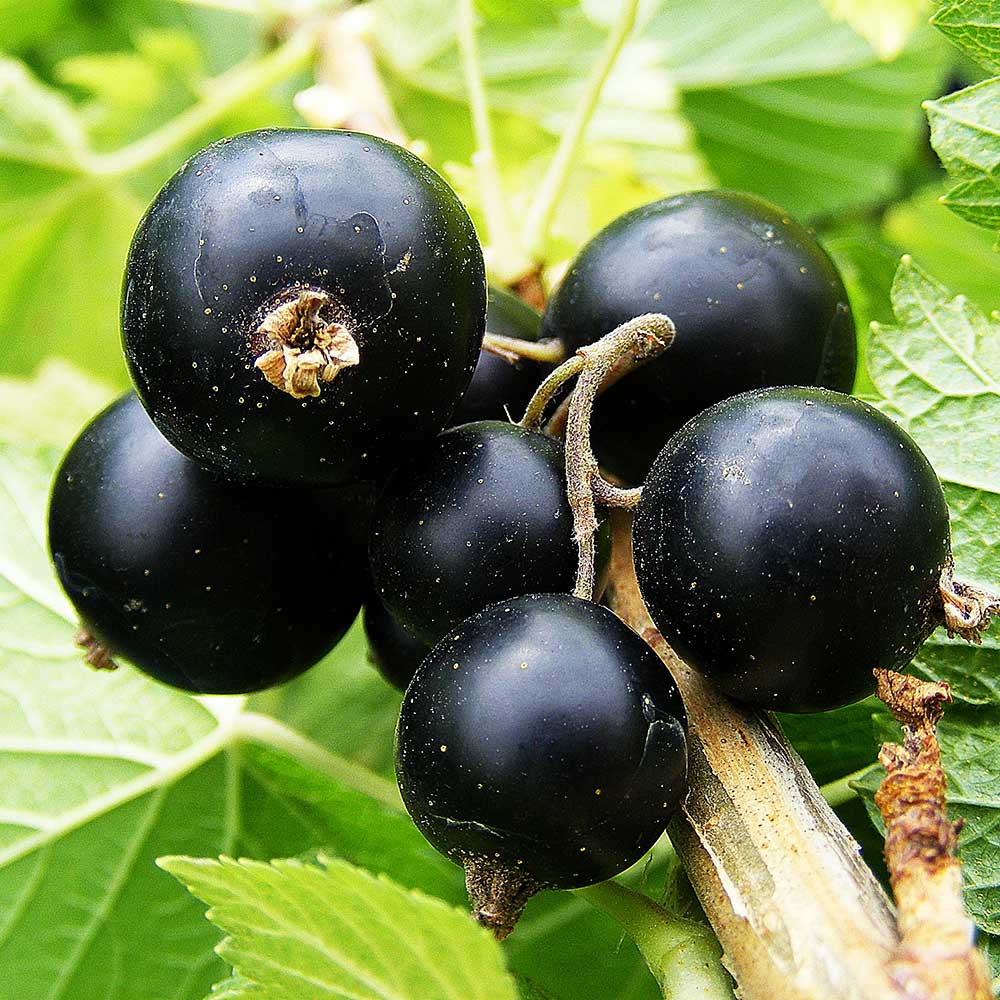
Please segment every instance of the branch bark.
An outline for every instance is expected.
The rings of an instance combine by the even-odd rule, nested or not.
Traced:
[[[948,821],[946,805],[946,781],[935,731],[946,701],[951,701],[948,685],[881,670],[875,671],[879,696],[903,728],[903,744],[884,743],[879,756],[887,774],[874,799],[886,823],[885,855],[897,904],[901,940],[890,962],[890,975],[905,1000],[991,1000],[992,988],[984,956],[975,948],[975,927],[963,908],[961,864],[955,855],[960,824]]]
[[[682,810],[671,825],[670,836],[703,907],[725,950],[725,960],[745,1000],[900,1000],[887,968],[899,942],[890,901],[859,854],[859,847],[824,800],[807,769],[770,716],[740,708],[716,692],[675,655],[654,626],[642,602],[632,564],[630,514],[617,510],[609,601],[616,613],[651,645],[677,680],[688,712],[690,793]]]

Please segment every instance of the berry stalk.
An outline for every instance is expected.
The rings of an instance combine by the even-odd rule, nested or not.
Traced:
[[[636,583],[631,550],[631,515],[613,512],[616,527],[609,596],[614,611],[651,645],[679,685],[688,714],[689,796],[668,832],[704,910],[722,944],[727,962],[746,1000],[855,1000],[900,997],[889,976],[887,966],[899,943],[889,900],[859,854],[858,846],[825,801],[811,776],[770,715],[740,708],[712,688],[674,654],[650,620]]]

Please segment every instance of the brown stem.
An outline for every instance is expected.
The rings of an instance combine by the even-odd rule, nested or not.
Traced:
[[[556,364],[561,363],[565,357],[565,347],[559,339],[551,339],[539,341],[529,341],[487,332],[483,338],[482,349],[499,356],[511,362],[523,359]]]
[[[725,950],[725,964],[736,977],[742,1000],[899,1000],[900,995],[887,974],[887,964],[899,941],[888,899],[859,853],[859,847],[824,800],[813,779],[771,716],[739,707],[715,691],[676,656],[653,625],[638,590],[631,554],[630,514],[620,511],[611,513],[616,527],[609,594],[614,611],[649,643],[677,680],[687,709],[689,725],[689,795],[668,832],[705,911]]]
[[[947,820],[946,780],[935,730],[945,703],[952,701],[947,683],[929,682],[883,670],[875,670],[879,696],[903,728],[903,744],[884,743],[878,756],[887,773],[874,799],[886,823],[885,855],[898,908],[899,944],[889,963],[890,976],[903,997],[919,1000],[987,1000],[993,995],[985,957],[975,948],[975,927],[964,911],[961,865],[956,856],[957,838],[961,823]]]
[[[665,351],[673,341],[676,331],[673,322],[664,314],[647,314],[624,323],[597,342],[580,349],[577,353],[585,361],[577,383],[571,395],[565,441],[567,492],[574,519],[574,533],[579,552],[579,563],[574,595],[589,600],[594,596],[595,535],[598,527],[594,492],[600,493],[604,502],[612,506],[631,507],[639,501],[635,491],[622,490],[603,480],[590,444],[590,424],[594,401],[603,381],[622,358],[629,357],[637,361],[647,361]]]
[[[954,565],[950,559],[941,574],[940,591],[943,608],[943,624],[950,636],[957,635],[971,643],[981,644],[983,633],[988,629],[992,615],[1000,613],[1000,599],[990,593],[975,586],[954,579]]]

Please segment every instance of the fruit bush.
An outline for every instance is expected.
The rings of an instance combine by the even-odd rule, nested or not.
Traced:
[[[961,621],[978,589],[1000,586],[1000,348],[997,172],[1000,154],[1000,2],[862,4],[851,0],[367,0],[0,0],[0,996],[30,1000],[455,1000],[649,1000],[653,998],[986,996],[941,967],[935,992],[906,992],[906,962],[923,962],[936,947],[898,950],[883,844],[902,913],[915,880],[892,789],[898,767],[932,768],[939,745],[962,871],[951,898],[971,916],[995,983],[1000,981],[1000,665],[997,643]],[[618,327],[618,343],[657,354],[619,378],[593,406],[593,449],[613,484],[592,463],[586,393]],[[547,426],[533,391],[560,359],[555,337],[586,354],[571,406],[555,373]],[[744,464],[693,460],[725,437],[760,439],[795,419],[794,430]],[[237,370],[213,333],[231,321],[258,339]],[[870,668],[901,669],[927,682],[916,709],[886,673],[875,698]],[[801,560],[805,601],[766,580],[784,559]],[[322,288],[331,246],[344,250],[352,288]],[[770,331],[749,384],[742,324]],[[738,524],[719,498],[745,485],[758,505]],[[771,687],[756,662],[777,655],[803,671]],[[689,417],[737,392],[791,382],[828,387],[751,392],[704,412],[654,455]],[[284,260],[282,227],[302,214],[300,255]],[[270,199],[240,202],[255,159]],[[780,527],[776,551],[757,544],[752,516]],[[780,710],[776,718],[727,701],[690,666],[745,702]],[[494,352],[480,354],[486,274]],[[842,509],[863,492],[886,517],[873,533],[869,507]],[[624,512],[636,508],[636,584]],[[523,528],[518,557],[488,559]],[[468,860],[502,856],[504,881]],[[81,614],[104,642],[74,642]],[[550,720],[572,701],[562,738],[551,737]],[[468,865],[477,927],[460,868],[429,845]],[[683,526],[697,503],[705,525],[696,539]],[[365,213],[337,214],[350,198],[367,199]],[[533,739],[563,752],[524,757]],[[679,813],[685,747],[690,794]],[[501,650],[510,676],[487,669]]]

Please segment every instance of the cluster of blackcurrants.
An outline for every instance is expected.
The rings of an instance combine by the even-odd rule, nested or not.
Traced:
[[[241,135],[203,149],[166,184],[140,224],[129,255],[123,291],[122,342],[136,389],[95,418],[66,455],[52,491],[48,537],[59,578],[78,611],[90,662],[109,666],[118,655],[162,681],[199,693],[250,692],[290,679],[315,663],[340,640],[363,604],[372,657],[388,680],[406,691],[397,736],[397,771],[405,805],[431,843],[465,867],[478,918],[505,934],[531,892],[605,880],[638,860],[658,838],[685,792],[685,711],[671,678],[651,649],[606,607],[570,594],[578,565],[561,442],[512,422],[546,372],[541,364],[481,351],[484,329],[522,341],[561,341],[570,354],[642,314],[667,312],[679,331],[671,350],[608,387],[594,410],[593,439],[601,465],[628,483],[644,483],[634,529],[637,576],[652,618],[681,655],[733,696],[758,707],[804,712],[831,708],[868,694],[872,668],[904,666],[937,623],[958,629],[974,614],[951,579],[947,508],[935,474],[912,441],[886,417],[849,395],[856,363],[854,324],[836,268],[808,232],[765,201],[732,192],[703,192],[660,201],[622,216],[596,236],[574,260],[542,316],[504,292],[487,293],[482,252],[467,213],[443,180],[408,152],[384,140],[349,132],[274,130]]]

